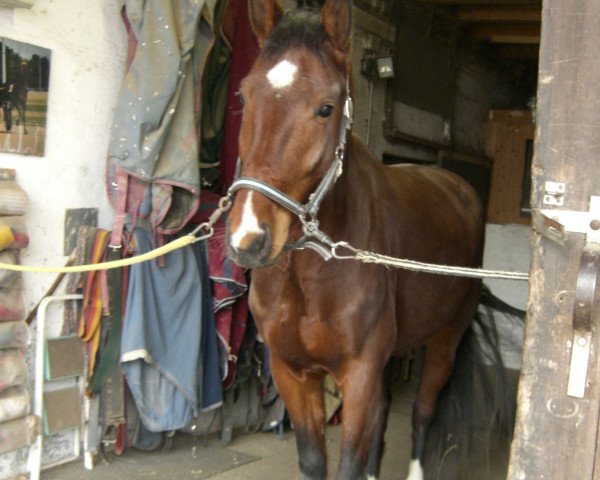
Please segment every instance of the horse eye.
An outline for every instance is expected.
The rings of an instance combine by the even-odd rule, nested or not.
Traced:
[[[328,104],[323,104],[315,112],[317,116],[325,118],[331,115],[333,108],[333,106]]]
[[[244,105],[246,103],[244,95],[242,93],[238,92],[237,95],[241,104]]]

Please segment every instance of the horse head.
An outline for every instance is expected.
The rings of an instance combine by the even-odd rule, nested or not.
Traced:
[[[348,96],[351,0],[327,0],[320,14],[310,10],[293,11],[284,15],[277,0],[250,0],[250,15],[252,26],[262,50],[248,75],[241,83],[240,93],[244,106],[239,140],[240,176],[269,186],[298,205],[305,205],[340,155],[340,138],[345,136],[344,109]],[[277,259],[288,242],[301,235],[301,223],[291,210],[276,202],[261,190],[237,189],[228,222],[228,246],[230,256],[241,266],[251,268],[269,265]]]

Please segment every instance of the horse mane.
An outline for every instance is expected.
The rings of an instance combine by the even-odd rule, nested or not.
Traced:
[[[266,41],[261,53],[270,58],[278,56],[290,48],[297,47],[304,47],[320,59],[325,61],[324,46],[327,37],[322,25],[319,13],[316,9],[308,8],[297,9],[286,13]]]

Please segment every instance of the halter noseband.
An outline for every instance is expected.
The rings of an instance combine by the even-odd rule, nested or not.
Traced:
[[[340,128],[340,140],[335,152],[335,160],[323,177],[314,192],[310,195],[307,204],[301,204],[280,190],[264,181],[248,177],[240,177],[241,161],[238,157],[238,159],[234,181],[228,191],[228,196],[241,189],[253,190],[262,194],[298,216],[303,225],[304,235],[298,242],[288,245],[286,249],[297,249],[307,247],[312,248],[323,256],[330,255],[321,245],[308,241],[306,237],[315,237],[322,242],[328,243],[328,237],[319,230],[316,218],[321,202],[343,171],[343,160],[346,151],[347,137],[352,124],[353,112],[353,104],[347,84],[347,93]]]

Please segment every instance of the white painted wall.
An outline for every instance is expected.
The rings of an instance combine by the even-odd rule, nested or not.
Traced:
[[[64,264],[67,258],[63,256],[64,209],[90,207],[99,208],[99,225],[108,229],[112,222],[112,212],[105,192],[104,171],[112,112],[122,77],[125,59],[126,35],[120,18],[121,0],[37,0],[31,9],[0,9],[0,36],[45,47],[52,51],[45,156],[37,157],[0,153],[0,167],[16,169],[18,183],[29,195],[30,203],[26,221],[31,240],[29,248],[23,251],[21,263],[30,265],[59,266]],[[29,274],[25,275],[26,305],[31,308],[37,303],[54,279],[54,274]]]
[[[126,36],[120,16],[123,0],[36,0],[32,9],[12,9],[0,8],[0,36],[40,46],[52,50],[45,157],[37,157],[0,153],[0,168],[14,168],[17,173],[17,183],[29,194],[30,204],[25,218],[31,240],[29,247],[22,252],[21,263],[29,265],[62,266],[66,261],[63,251],[64,210],[72,208],[94,207],[99,209],[99,226],[110,229],[112,222],[112,211],[105,192],[105,164],[112,114],[123,73],[126,51]],[[54,274],[27,273],[24,278],[26,308],[30,309],[41,299],[55,278]],[[8,478],[26,470],[26,448],[0,457],[0,478]],[[59,315],[53,315],[53,331],[59,331]]]

